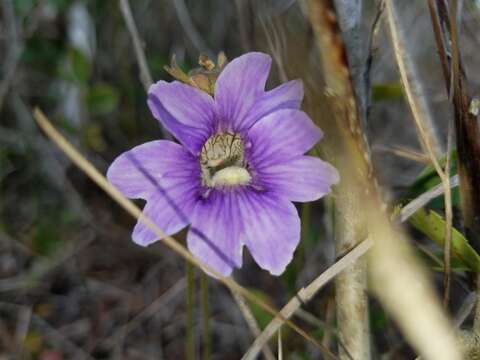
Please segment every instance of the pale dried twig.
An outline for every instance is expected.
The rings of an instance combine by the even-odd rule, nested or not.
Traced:
[[[452,230],[453,217],[452,204],[452,198],[449,173],[450,173],[451,154],[453,133],[453,124],[450,120],[448,127],[447,154],[446,153],[445,175],[443,180],[442,178],[442,183],[444,190],[445,225],[444,255],[444,295],[443,302],[446,309],[448,306],[450,295],[450,285],[451,281],[450,277],[451,271],[451,252]]]
[[[443,176],[443,171],[437,159],[438,147],[438,142],[432,131],[433,126],[429,111],[428,111],[423,92],[421,89],[419,81],[411,60],[406,49],[403,34],[399,28],[396,10],[391,0],[386,0],[386,19],[392,41],[395,56],[399,70],[402,83],[404,87],[408,103],[412,112],[415,124],[417,128],[422,146],[428,155],[439,176]]]
[[[143,42],[140,38],[131,10],[128,0],[119,0],[119,4],[121,12],[126,24],[131,37],[134,48],[135,54],[138,64],[140,71],[140,79],[143,85],[146,92],[148,92],[149,87],[153,84],[153,80],[149,69],[144,50]]]
[[[414,64],[407,50],[405,43],[404,35],[398,21],[397,11],[393,2],[389,0],[386,1],[386,19],[392,41],[395,56],[406,95],[408,103],[412,111],[414,119],[420,138],[422,146],[429,156],[437,171],[442,172],[436,157],[442,150],[438,137],[436,127],[427,103],[425,99],[425,94]]]
[[[405,222],[409,218],[418,210],[424,206],[430,201],[444,193],[444,185],[441,183],[418,196],[418,197],[411,201],[401,209],[400,218],[400,222]],[[450,188],[456,188],[459,184],[459,179],[458,175],[453,175],[449,180]]]
[[[446,222],[446,232],[444,250],[445,273],[444,280],[445,289],[444,303],[448,303],[448,296],[450,284],[450,266],[449,268],[450,260],[451,236],[451,195],[448,170],[444,171],[439,163],[436,150],[439,146],[433,131],[433,123],[421,90],[420,83],[416,74],[415,69],[406,49],[402,32],[398,25],[398,21],[395,6],[393,0],[386,0],[386,4],[387,24],[389,28],[396,60],[409,106],[410,106],[422,145],[426,151],[437,173],[441,180],[445,195],[445,211],[448,218]],[[448,160],[449,154],[446,155]]]
[[[374,241],[367,239],[358,245],[352,250],[325,271],[307,286],[299,290],[296,296],[291,299],[282,309],[280,312],[284,318],[290,318],[301,306],[309,301],[324,286],[349,266],[354,263],[372,247]],[[255,359],[263,347],[276,332],[277,332],[284,322],[281,318],[275,317],[257,338],[242,358],[242,360],[248,360]]]
[[[281,329],[279,329],[278,334],[278,360],[283,360],[283,349],[281,333]]]

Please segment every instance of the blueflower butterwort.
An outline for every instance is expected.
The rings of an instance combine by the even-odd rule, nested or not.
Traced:
[[[164,140],[148,142],[121,154],[109,167],[107,177],[126,197],[146,199],[143,214],[152,220],[167,234],[174,234],[190,224],[187,240],[188,249],[199,259],[227,277],[235,267],[241,267],[243,245],[247,247],[258,265],[275,275],[281,274],[291,260],[300,239],[300,219],[293,202],[307,202],[316,200],[329,193],[339,177],[334,167],[316,157],[303,155],[321,139],[323,133],[299,107],[303,98],[303,86],[300,80],[289,81],[269,91],[264,91],[271,65],[270,55],[252,51],[235,59],[225,66],[215,81],[213,95],[193,86],[177,81],[170,82],[160,81],[151,86],[148,95],[148,104],[153,115],[181,144]],[[157,235],[139,220],[134,229],[132,237],[135,243],[146,246],[158,240]]]

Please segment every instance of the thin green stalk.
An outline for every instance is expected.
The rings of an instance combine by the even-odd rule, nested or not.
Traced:
[[[210,328],[209,321],[210,314],[209,305],[209,295],[208,278],[206,274],[202,273],[200,278],[201,296],[201,302],[203,321],[202,325],[203,335],[203,360],[210,360],[211,348]]]
[[[194,326],[194,321],[193,317],[195,297],[195,287],[194,268],[192,264],[187,261],[186,264],[187,291],[186,294],[186,343],[185,341],[186,349],[186,360],[194,360],[195,358]]]

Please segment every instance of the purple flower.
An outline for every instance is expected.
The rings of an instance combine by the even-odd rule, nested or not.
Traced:
[[[316,200],[330,192],[330,186],[338,181],[337,169],[317,158],[303,155],[321,139],[323,133],[299,107],[303,97],[303,86],[300,80],[290,81],[269,91],[264,91],[272,59],[264,53],[252,52],[236,58],[226,66],[216,81],[214,98],[195,87],[175,81],[170,83],[160,81],[150,87],[148,104],[153,114],[178,140],[181,144],[163,140],[148,142],[122,154],[111,165],[106,176],[125,196],[147,200],[143,213],[168,234],[173,234],[191,224],[187,237],[188,249],[199,259],[227,277],[235,267],[241,267],[243,244],[247,247],[258,265],[276,275],[281,274],[292,258],[300,238],[300,221],[298,213],[291,201],[304,202]],[[157,235],[139,220],[134,229],[132,237],[135,243],[146,246],[158,240]]]

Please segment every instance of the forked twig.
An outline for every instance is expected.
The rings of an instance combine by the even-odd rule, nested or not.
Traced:
[[[373,242],[370,238],[361,243],[321,274],[307,286],[299,290],[295,296],[283,307],[280,313],[284,318],[288,319],[304,304],[311,300],[319,290],[346,268],[352,265],[373,246]],[[251,360],[256,358],[263,347],[269,340],[280,328],[283,324],[284,320],[276,316],[257,338],[242,358],[242,360]]]
[[[244,318],[251,332],[256,339],[260,336],[261,332],[259,327],[250,309],[243,298],[235,292],[232,292],[232,295]],[[270,348],[267,343],[263,344],[263,345],[261,350],[266,360],[276,360]]]

